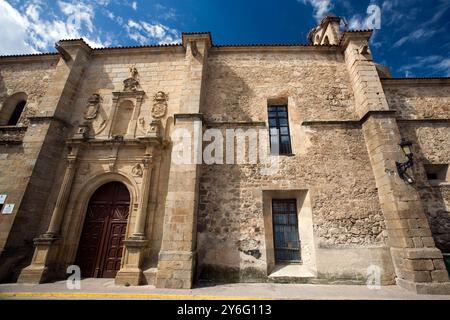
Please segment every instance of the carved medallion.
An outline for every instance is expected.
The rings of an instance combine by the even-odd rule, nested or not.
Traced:
[[[102,97],[98,94],[93,94],[88,100],[88,104],[86,110],[84,114],[84,118],[87,120],[92,120],[96,118],[98,114],[100,106],[101,98]]]
[[[132,168],[132,172],[131,170],[133,176],[136,177],[142,177],[143,173],[143,170],[141,164],[137,164]]]
[[[168,94],[165,93],[161,91],[154,96],[154,103],[153,107],[151,111],[153,118],[157,119],[160,118],[164,117],[166,115],[167,109]]]

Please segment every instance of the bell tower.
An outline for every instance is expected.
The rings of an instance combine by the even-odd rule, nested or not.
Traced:
[[[331,14],[329,14],[322,19],[319,25],[314,28],[309,32],[308,37],[309,42],[314,45],[338,45],[341,35],[340,30],[340,26],[341,18]]]

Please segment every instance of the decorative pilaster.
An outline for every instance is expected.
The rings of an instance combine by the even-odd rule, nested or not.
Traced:
[[[345,33],[342,42],[345,59],[352,83],[356,104],[356,111],[363,121],[362,128],[378,191],[379,199],[386,225],[387,235],[397,279],[397,284],[404,288],[424,294],[441,294],[450,293],[450,285],[448,277],[440,250],[436,248],[418,191],[399,177],[397,173],[396,162],[405,162],[404,154],[399,146],[401,135],[395,118],[388,104],[368,46],[371,32],[353,32]]]
[[[143,163],[141,191],[141,195],[133,233],[128,239],[124,241],[124,252],[122,268],[118,273],[115,279],[115,283],[118,285],[122,285],[126,284],[135,286],[143,284],[144,278],[141,267],[143,251],[148,242],[145,232],[146,223],[148,212],[149,195],[151,186],[152,164],[153,164],[152,157],[153,147],[148,143],[145,153],[142,163]]]

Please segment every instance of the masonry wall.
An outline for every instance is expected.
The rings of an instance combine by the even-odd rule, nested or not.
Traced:
[[[448,119],[450,114],[450,86],[436,84],[432,85],[412,84],[385,85],[384,89],[389,103],[398,113],[400,118],[400,129],[403,136],[414,142],[414,151],[416,155],[416,165],[412,168],[436,245],[444,253],[450,253],[450,183],[433,184],[428,181],[424,165],[431,164],[450,164],[450,125],[443,119]]]
[[[31,203],[25,203],[24,197],[28,191],[38,198],[46,199],[45,191],[36,185],[30,185],[31,172],[36,171],[35,165],[42,148],[42,142],[50,124],[41,124],[30,126],[27,116],[38,115],[41,101],[47,91],[56,66],[57,57],[48,57],[40,60],[26,61],[19,63],[4,62],[0,61],[0,109],[9,97],[16,93],[24,92],[28,97],[26,107],[18,128],[8,130],[0,128],[0,140],[8,140],[13,139],[20,142],[14,144],[2,142],[0,146],[0,193],[8,196],[7,203],[14,203],[15,207],[12,215],[0,215],[0,251],[2,251],[2,264],[6,265],[19,263],[28,258],[33,247],[32,240],[40,231],[41,210],[44,203],[35,202]],[[0,278],[4,277],[4,274],[0,274]],[[55,127],[55,133],[59,130]]]
[[[203,109],[207,123],[222,130],[237,126],[229,122],[241,121],[254,123],[241,128],[269,130],[266,125],[257,126],[257,121],[267,123],[267,101],[287,98],[289,105],[289,117],[294,156],[280,156],[280,168],[276,174],[269,176],[262,175],[260,165],[203,165],[200,181],[200,199],[198,223],[198,245],[199,261],[198,274],[201,279],[211,279],[249,281],[256,278],[264,279],[273,271],[268,268],[265,234],[272,231],[265,230],[263,212],[263,190],[307,190],[311,199],[313,228],[316,248],[317,278],[354,281],[365,279],[367,267],[371,264],[379,265],[384,270],[384,280],[392,281],[392,271],[389,255],[384,244],[384,224],[372,171],[363,136],[359,126],[301,126],[302,122],[308,120],[355,120],[354,98],[345,66],[340,55],[330,48],[327,52],[313,51],[279,52],[275,53],[254,50],[241,52],[212,51],[208,62],[208,76],[205,102]]]

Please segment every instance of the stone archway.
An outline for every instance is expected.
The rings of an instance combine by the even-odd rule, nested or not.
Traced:
[[[128,219],[130,212],[130,194],[126,186],[120,182],[110,182],[101,186],[93,193],[88,204],[81,236],[78,247],[76,259],[76,264],[80,266],[83,277],[91,277],[114,278],[121,267],[121,261],[123,253],[123,242],[125,238]]]

